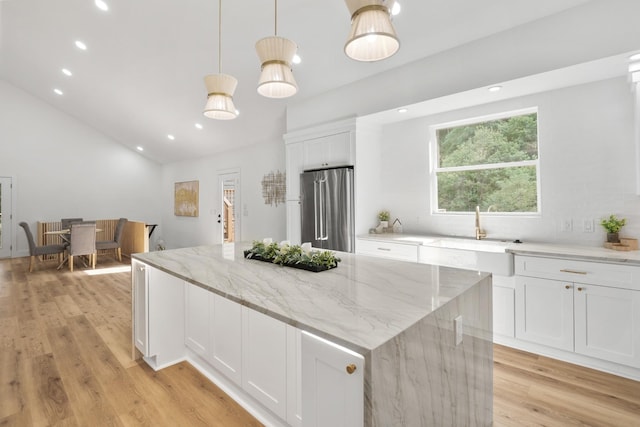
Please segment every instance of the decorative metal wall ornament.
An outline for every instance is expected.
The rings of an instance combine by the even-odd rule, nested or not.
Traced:
[[[262,194],[265,201],[265,204],[278,206],[278,205],[286,202],[286,173],[278,171],[274,173],[273,171],[263,176],[262,182]]]

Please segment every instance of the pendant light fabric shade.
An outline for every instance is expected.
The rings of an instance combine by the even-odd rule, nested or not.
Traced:
[[[283,98],[291,96],[297,93],[298,87],[292,72],[291,64],[297,50],[297,46],[293,41],[277,36],[272,36],[261,39],[255,45],[261,64],[261,73],[257,89],[258,93],[263,96],[271,98]]]
[[[205,75],[204,80],[207,91],[207,100],[203,114],[209,118],[221,120],[229,120],[234,119],[238,116],[238,112],[233,102],[233,96],[238,82],[236,78],[230,75],[224,74],[221,71],[222,67],[221,62],[222,40],[222,0],[219,0],[218,15],[218,74]]]
[[[352,22],[350,34],[344,48],[346,55],[355,60],[369,62],[385,59],[393,55],[398,51],[400,44],[390,18],[394,0],[345,0],[352,17]]]
[[[206,105],[204,111],[204,115],[209,118],[225,120],[235,119],[238,114],[233,102],[233,95],[237,86],[237,79],[232,76],[225,74],[206,75],[204,79],[208,95]]]

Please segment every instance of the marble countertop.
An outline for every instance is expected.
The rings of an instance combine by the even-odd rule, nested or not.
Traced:
[[[505,252],[522,255],[549,257],[559,257],[578,260],[640,265],[640,251],[619,251],[601,247],[597,247],[574,245],[566,245],[554,243],[515,243],[508,241],[485,239],[479,241],[471,238],[429,235],[382,233],[384,234],[375,234],[359,235],[358,238],[367,240],[386,241],[405,244],[419,245],[457,249],[496,252]]]
[[[423,264],[410,263],[337,252],[341,260],[337,269],[316,273],[243,258],[243,251],[249,244],[207,246],[134,254],[133,258],[292,325],[324,337],[361,353],[371,351],[433,312],[489,276],[488,274]]]

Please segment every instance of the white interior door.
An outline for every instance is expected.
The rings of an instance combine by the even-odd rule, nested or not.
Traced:
[[[13,228],[12,223],[12,211],[11,207],[12,195],[12,182],[10,177],[0,177],[0,258],[7,258],[11,257],[11,250],[12,234],[11,232]]]
[[[218,185],[220,198],[217,216],[217,221],[220,226],[221,243],[230,243],[240,241],[240,205],[240,172],[234,172],[232,173],[224,173],[218,175],[219,183]]]

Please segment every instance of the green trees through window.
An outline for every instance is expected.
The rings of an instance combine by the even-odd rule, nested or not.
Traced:
[[[437,155],[435,168],[438,212],[473,212],[478,205],[482,211],[534,213],[538,211],[537,171],[538,167],[538,147],[537,112],[451,127],[436,128]]]

